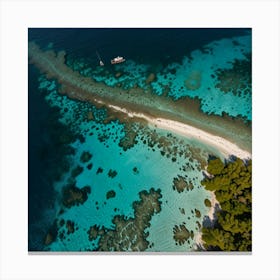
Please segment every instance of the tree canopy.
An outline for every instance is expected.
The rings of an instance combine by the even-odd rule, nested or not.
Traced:
[[[207,190],[215,192],[216,197],[220,204],[221,210],[217,214],[217,219],[213,227],[204,227],[202,230],[202,238],[205,243],[205,249],[210,250],[235,251],[251,251],[252,243],[251,237],[252,229],[252,219],[251,215],[252,207],[252,200],[251,195],[252,181],[251,177],[252,173],[252,161],[250,160],[245,162],[238,158],[234,160],[224,163],[219,159],[213,159],[208,162],[207,172],[211,174],[211,178],[206,178],[201,182]]]

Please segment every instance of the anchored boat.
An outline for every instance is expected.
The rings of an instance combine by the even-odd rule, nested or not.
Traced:
[[[116,64],[124,62],[126,60],[122,57],[118,56],[117,57],[112,59],[111,62],[111,64]]]

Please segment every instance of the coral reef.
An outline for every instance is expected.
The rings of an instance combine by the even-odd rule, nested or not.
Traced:
[[[195,90],[200,88],[201,84],[201,72],[196,70],[193,70],[188,76],[186,80],[185,81],[185,85],[188,90]]]
[[[147,85],[153,82],[154,80],[155,82],[156,76],[154,73],[150,73],[145,81],[145,82]]]
[[[53,242],[53,237],[51,233],[48,233],[45,238],[44,245],[48,246],[49,245]]]
[[[194,146],[189,145],[188,147],[191,154],[191,157],[196,159],[200,164],[200,166],[201,170],[205,169],[205,167],[207,164],[207,159],[208,155],[202,150]]]
[[[137,167],[134,167],[133,170],[134,175],[135,174],[139,174],[139,171]]]
[[[246,54],[244,59],[237,59],[232,63],[232,67],[229,69],[219,69],[216,71],[217,79],[216,88],[218,88],[225,93],[231,92],[235,95],[241,96],[243,94],[251,94],[252,72],[252,67],[251,54]]]
[[[173,190],[175,190],[175,189],[180,193],[184,191],[185,189],[188,190],[192,190],[193,188],[194,187],[192,183],[187,183],[184,177],[181,176],[177,176],[179,177],[173,179]]]
[[[71,172],[72,177],[75,178],[76,177],[83,172],[83,167],[79,166],[78,166],[74,168]]]
[[[107,192],[106,195],[106,199],[114,198],[116,196],[116,192],[113,190],[111,190]]]
[[[84,151],[81,156],[80,159],[82,163],[86,163],[87,162],[92,158],[92,154],[90,152],[86,151]]]
[[[96,174],[98,174],[103,173],[103,170],[100,166],[97,170]]]
[[[92,169],[93,164],[91,163],[87,165],[87,169],[90,170]]]
[[[207,207],[211,207],[211,201],[209,199],[205,199],[204,202],[205,206]]]
[[[138,132],[138,137],[136,141],[141,141],[145,144],[147,144],[152,151],[155,151],[155,145],[160,151],[161,155],[167,158],[170,158],[173,162],[177,161],[178,156],[188,158],[193,161],[198,161],[194,165],[187,162],[183,168],[186,172],[190,169],[197,168],[201,171],[207,164],[208,153],[205,151],[189,144],[187,144],[180,140],[170,133],[167,133],[167,135],[163,135],[159,134],[156,130],[153,130],[147,127],[139,125]],[[192,190],[192,183],[193,182],[189,181],[189,189]]]
[[[87,232],[89,237],[89,241],[95,240],[97,238],[98,234],[98,226],[96,225],[92,226],[91,226],[89,230]]]
[[[93,112],[91,111],[90,110],[87,114],[87,119],[90,120],[94,120]]]
[[[69,208],[75,205],[79,205],[84,203],[88,198],[88,194],[91,192],[91,188],[88,186],[86,186],[81,189],[76,187],[75,184],[69,184],[63,189],[62,194],[62,201],[63,205]]]
[[[173,233],[174,233],[173,237],[177,244],[182,245],[191,237],[192,239],[194,236],[194,235],[193,231],[189,231],[185,226],[186,225],[175,225],[173,229]]]
[[[123,138],[120,140],[119,145],[119,146],[123,148],[124,152],[125,151],[133,147],[136,143],[137,132],[137,128],[136,128],[135,124],[127,123],[125,123],[124,130],[125,134]]]
[[[54,187],[56,181],[60,181],[64,174],[69,172],[71,165],[71,159],[76,150],[70,145],[78,139],[79,135],[73,130],[59,120],[63,115],[59,107],[51,107],[48,105],[44,94],[38,94],[38,84],[31,82],[32,86],[35,90],[29,88],[29,98],[34,106],[30,106],[28,120],[28,132],[29,136],[28,143],[28,196],[29,200],[28,209],[28,251],[40,251],[45,250],[44,244],[50,244],[54,237],[53,233],[46,234],[45,229],[51,227],[51,221],[45,220],[45,209],[55,213],[54,206],[57,200],[57,194]],[[39,226],[38,221],[42,220],[43,225]],[[39,78],[36,73],[35,78],[36,82]]]
[[[91,226],[89,230],[87,232],[89,239],[89,241],[92,241],[96,239],[99,235],[103,235],[105,233],[104,229],[105,231],[104,227],[100,227],[96,225],[92,226]]]
[[[66,225],[67,230],[67,234],[70,234],[74,233],[75,229],[74,225],[75,227],[75,225],[73,221],[69,220],[67,220]]]
[[[121,72],[117,72],[115,75],[116,78],[118,78],[122,76],[124,74]]]
[[[102,228],[102,232],[96,224],[90,228],[88,232],[90,238],[94,239],[100,236],[97,250],[102,251],[143,251],[148,248],[149,244],[146,238],[149,234],[144,232],[150,225],[150,221],[153,215],[161,211],[161,203],[160,198],[162,197],[160,189],[156,190],[152,188],[149,192],[143,191],[139,193],[140,201],[136,201],[133,203],[134,213],[134,218],[127,218],[123,216],[118,215],[113,217],[113,221],[114,229],[110,229]]]
[[[108,176],[111,178],[113,178],[117,176],[117,171],[115,170],[110,169],[108,173]]]
[[[55,219],[48,231],[44,239],[44,245],[47,246],[49,245],[56,240],[58,232],[58,230],[57,219]]]
[[[179,210],[181,213],[181,214],[185,215],[185,209],[183,208],[179,208]]]
[[[83,76],[78,72],[73,71],[70,67],[65,64],[65,52],[58,52],[57,54],[53,51],[42,51],[36,43],[32,42],[28,42],[28,48],[29,62],[37,67],[46,75],[47,79],[55,79],[60,84],[59,93],[67,96],[71,99],[87,102],[94,105],[98,108],[104,106],[110,109],[110,115],[118,115],[118,119],[127,119],[129,116],[127,112],[122,112],[107,105],[112,105],[115,107],[125,108],[129,111],[151,116],[164,117],[168,116],[169,119],[191,124],[196,127],[210,132],[214,132],[215,134],[235,142],[238,141],[244,146],[251,148],[251,127],[242,120],[238,121],[228,118],[205,114],[199,109],[200,101],[185,97],[171,103],[169,97],[159,96],[152,93],[151,90],[144,90],[138,87],[127,90],[116,87],[111,87],[101,83],[95,82],[92,78]],[[200,74],[194,70],[190,75],[187,85],[192,90],[200,86]],[[241,134],[244,137],[236,139],[236,136]],[[230,124],[231,129],[221,129],[229,126]]]
[[[197,209],[195,209],[195,216],[198,218],[202,217],[201,216],[201,212]]]

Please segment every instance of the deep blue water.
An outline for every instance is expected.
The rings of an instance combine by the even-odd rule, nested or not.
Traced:
[[[28,162],[29,166],[28,171],[28,199],[29,197],[28,210],[29,238],[29,250],[42,250],[43,241],[54,220],[55,214],[55,205],[57,194],[53,187],[54,182],[59,180],[64,171],[69,169],[69,165],[67,156],[73,153],[73,149],[70,148],[68,144],[72,142],[77,137],[65,125],[61,124],[58,120],[60,114],[58,108],[50,107],[45,100],[42,92],[38,90],[38,83],[39,71],[29,64],[28,87],[29,93],[28,100],[29,104],[28,117]]]
[[[115,29],[111,28],[103,29],[37,29],[31,28],[28,33],[28,41],[35,40],[42,48],[47,48],[49,43],[53,43],[52,48],[59,50],[63,49],[68,54],[96,63],[97,58],[95,53],[97,50],[105,61],[122,54],[128,59],[144,63],[155,64],[160,63],[164,65],[173,62],[181,62],[182,58],[197,49],[201,49],[207,43],[224,38],[229,38],[245,34],[251,29],[241,29],[237,28],[225,29],[138,29],[136,33],[134,29]],[[29,250],[42,250],[44,238],[55,217],[53,206],[57,194],[54,192],[53,183],[58,175],[61,166],[67,167],[67,161],[62,160],[72,151],[67,150],[67,143],[61,143],[56,132],[68,134],[70,138],[75,136],[57,121],[58,113],[55,109],[51,109],[44,99],[43,95],[38,93],[38,71],[29,64],[28,80],[29,84],[29,135],[29,178],[28,187],[29,201],[28,205],[29,233]]]
[[[48,222],[44,217],[45,211],[48,207],[49,202],[54,199],[54,192],[52,186],[48,183],[48,179],[44,174],[45,172],[41,154],[46,146],[46,142],[43,134],[44,126],[50,112],[50,108],[44,99],[42,95],[38,94],[38,82],[37,84],[38,71],[33,66],[29,65],[28,74],[28,89],[29,97],[28,101],[29,103],[28,118],[28,162],[29,166],[28,171],[28,196],[29,200],[28,207],[29,237],[29,250],[40,250],[44,235],[46,234],[45,230],[49,226]]]
[[[180,62],[183,56],[189,54],[194,50],[199,49],[206,44],[215,40],[237,36],[245,35],[251,29],[239,28],[187,28],[189,29],[177,28],[172,29],[164,28],[159,29],[153,28],[137,28],[136,33],[134,29],[125,28],[121,29],[108,28],[98,29],[77,28],[73,29],[69,28],[65,29],[50,28],[42,29],[41,28],[35,29],[29,29],[29,40],[34,40],[42,46],[40,47],[45,47],[52,41],[54,49],[64,49],[68,54],[72,54],[78,57],[88,58],[86,60],[96,60],[96,49],[105,61],[106,61],[118,55],[123,55],[128,59],[132,59],[139,62],[152,64],[160,62],[166,64],[172,62]]]

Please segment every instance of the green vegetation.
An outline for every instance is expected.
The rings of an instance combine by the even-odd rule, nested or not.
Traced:
[[[244,163],[242,160],[237,158],[233,161],[224,164],[220,159],[214,159],[209,161],[207,171],[214,177],[209,178],[205,178],[202,183],[208,191],[214,191],[217,199],[220,203],[221,209],[217,214],[217,220],[213,227],[204,227],[202,231],[202,237],[205,243],[205,248],[208,250],[237,251],[251,251],[252,243],[251,237],[252,229],[252,216],[251,218],[252,204],[251,191],[252,185],[251,181],[252,165],[252,161],[250,160]]]

